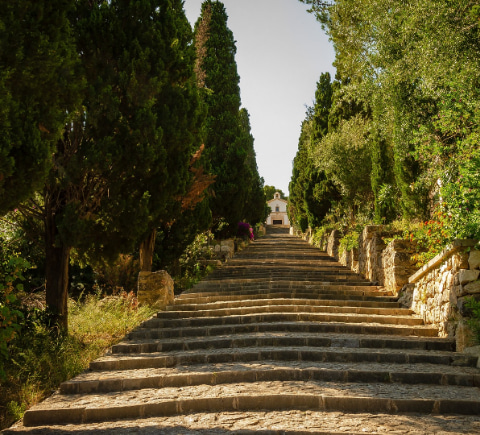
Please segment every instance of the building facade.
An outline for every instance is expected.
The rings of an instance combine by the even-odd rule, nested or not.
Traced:
[[[290,226],[287,211],[287,206],[288,202],[280,197],[280,193],[276,192],[273,199],[267,201],[268,206],[270,207],[271,211],[267,219],[267,225],[275,225]]]

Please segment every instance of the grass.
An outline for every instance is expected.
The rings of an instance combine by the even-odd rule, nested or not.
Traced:
[[[137,307],[135,296],[124,293],[119,296],[103,298],[98,295],[90,295],[81,301],[69,300],[69,334],[53,334],[38,322],[32,322],[30,327],[16,338],[9,347],[9,359],[5,365],[6,379],[0,381],[0,429],[6,428],[22,417],[25,410],[39,402],[56,390],[61,382],[70,379],[88,368],[89,363],[100,356],[111,346],[121,340],[124,335],[154,314],[155,310],[147,306]]]

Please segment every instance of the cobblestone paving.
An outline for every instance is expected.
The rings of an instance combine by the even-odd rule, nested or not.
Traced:
[[[403,415],[395,415],[376,413],[362,413],[322,412],[293,410],[281,412],[269,412],[259,411],[244,413],[235,413],[231,412],[191,414],[165,418],[148,418],[137,420],[126,420],[86,425],[70,425],[33,428],[24,428],[20,426],[5,431],[5,435],[29,434],[34,435],[106,435],[110,434],[121,435],[131,435],[135,434],[148,435],[160,434],[169,435],[210,435],[224,434],[239,435],[262,435],[339,434],[388,434],[429,435],[480,434],[480,417],[454,415],[450,416],[413,414]]]
[[[256,242],[189,292],[182,295],[173,306],[146,322],[106,355],[93,363],[90,370],[62,385],[61,389],[26,414],[27,427],[20,422],[3,432],[10,435],[29,434],[77,435],[92,434],[360,434],[480,434],[480,375],[475,358],[452,352],[452,342],[434,336],[436,332],[433,328],[419,324],[419,319],[402,309],[383,289],[356,276],[322,253],[302,241],[283,234],[273,234]]]

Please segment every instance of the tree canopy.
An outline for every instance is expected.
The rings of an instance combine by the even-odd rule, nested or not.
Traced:
[[[42,185],[51,164],[51,156],[56,142],[61,136],[65,126],[78,107],[81,82],[77,77],[78,57],[68,15],[74,7],[75,1],[59,0],[46,1],[42,0],[22,1],[6,0],[0,9],[0,215],[13,209]]]
[[[357,150],[364,150],[358,157],[363,169],[352,168],[350,174],[352,185],[364,185],[370,177],[370,193],[360,193],[365,199],[359,212],[369,219],[384,223],[399,217],[411,219],[426,219],[439,212],[452,217],[449,230],[457,237],[480,236],[478,206],[473,206],[479,186],[473,180],[478,172],[478,87],[480,76],[479,9],[475,2],[464,0],[453,2],[422,0],[405,1],[375,0],[338,0],[330,7],[311,0],[302,0],[309,5],[333,42],[336,55],[334,64],[337,70],[332,107],[330,111],[328,134],[313,145],[312,156],[316,155],[319,169],[328,164],[321,159],[330,147],[335,158],[349,166],[350,148],[355,141]],[[339,186],[345,203],[354,205],[346,189],[346,180],[335,179],[335,184]],[[463,210],[463,218],[458,217],[458,209]],[[336,170],[335,177],[343,175]]]

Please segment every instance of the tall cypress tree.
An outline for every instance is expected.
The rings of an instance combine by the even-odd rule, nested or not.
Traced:
[[[42,185],[51,162],[51,155],[56,141],[62,134],[64,126],[79,103],[79,90],[81,83],[75,75],[78,61],[69,21],[67,16],[75,2],[71,0],[28,0],[22,1],[8,0],[3,2],[0,11],[0,214],[8,211],[30,196],[34,190]]]
[[[224,219],[229,226],[227,231],[233,233],[236,223],[246,217],[245,205],[251,190],[247,175],[253,168],[249,169],[248,162],[251,153],[250,132],[244,129],[240,116],[240,98],[239,77],[235,60],[236,48],[233,34],[227,25],[228,18],[224,5],[219,1],[208,0],[203,3],[200,17],[195,26],[195,33],[197,53],[197,74],[199,85],[203,87],[203,93],[208,112],[205,131],[206,156],[209,162],[212,173],[216,175],[214,189],[215,193],[211,200],[212,215],[217,224]]]
[[[192,177],[189,171],[190,160],[195,149],[201,120],[198,116],[199,100],[193,68],[194,48],[191,43],[192,32],[184,13],[181,0],[144,0],[137,2],[126,0],[93,3],[87,0],[78,2],[75,26],[87,88],[84,100],[84,110],[75,122],[69,125],[63,139],[58,142],[54,166],[45,189],[45,220],[47,304],[54,311],[61,326],[66,327],[67,313],[68,265],[71,248],[99,257],[112,256],[120,252],[128,252],[164,221],[172,219],[181,207],[181,200]]]
[[[315,105],[307,112],[307,116],[303,124],[300,138],[298,151],[294,161],[292,177],[290,185],[291,218],[303,232],[309,227],[315,228],[320,225],[325,216],[329,211],[334,201],[339,199],[339,191],[328,178],[323,170],[317,168],[310,157],[310,148],[317,146],[321,139],[328,133],[329,123],[329,116],[332,104],[333,90],[329,72],[321,74],[315,94]]]
[[[263,188],[264,184],[264,180],[260,176],[258,170],[254,145],[254,139],[251,133],[251,129],[248,110],[242,107],[239,114],[241,133],[242,131],[242,146],[246,149],[247,153],[245,164],[245,173],[244,182],[248,189],[246,201],[244,206],[243,218],[253,225],[265,220],[266,216],[265,210],[266,198]]]

